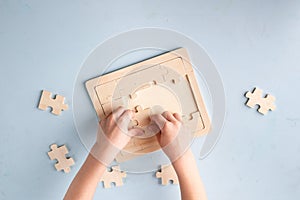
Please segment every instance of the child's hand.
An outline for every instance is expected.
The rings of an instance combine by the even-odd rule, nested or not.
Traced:
[[[171,114],[170,112],[166,111],[164,113],[151,116],[151,119],[153,123],[157,125],[160,131],[161,132],[157,134],[157,138],[159,143],[162,148],[162,149],[172,162],[179,158],[189,147],[193,138],[193,136],[192,132],[184,127],[182,121],[181,116],[177,113]]]
[[[181,118],[181,116],[177,113],[171,114],[170,112],[166,111],[161,114],[159,114],[151,116],[151,120],[159,127],[160,131],[161,132],[157,134],[157,138],[159,143],[162,148],[166,146],[172,142],[174,140],[178,133],[182,125]]]
[[[131,119],[133,118],[134,114],[131,110],[127,110],[126,111],[124,107],[120,107],[117,109],[105,119],[101,120],[100,123],[102,130],[107,138],[116,148],[123,149],[130,140],[132,136],[134,136],[140,133],[140,129],[132,129],[128,130],[128,126],[130,122]]]
[[[97,136],[97,140],[85,162],[73,181],[68,190],[64,199],[68,200],[81,199],[92,199],[100,179],[106,170],[106,168],[120,151],[120,150],[126,146],[132,136],[144,133],[137,129],[128,130],[129,123],[133,116],[133,114],[130,110],[126,110],[122,107],[120,107],[105,119],[100,122],[99,130]],[[152,122],[153,127],[152,131],[156,133],[160,130],[160,133],[157,134],[158,141],[163,150],[172,162],[180,183],[181,194],[182,200],[206,200],[205,191],[198,172],[197,165],[191,150],[186,151],[189,147],[190,142],[192,141],[193,135],[191,131],[187,131],[182,124],[180,115],[176,113],[165,112],[161,115],[157,115],[151,116]]]
[[[132,129],[128,130],[128,128],[130,121],[133,117],[134,113],[130,110],[127,110],[123,107],[119,107],[105,119],[101,120],[97,136],[97,140],[94,146],[91,151],[94,157],[95,157],[101,162],[107,165],[112,161],[115,157],[127,144],[130,140],[132,136],[142,134],[141,130],[137,129]]]

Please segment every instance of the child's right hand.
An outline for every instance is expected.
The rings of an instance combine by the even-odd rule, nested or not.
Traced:
[[[166,146],[172,142],[174,140],[178,133],[182,125],[181,118],[181,116],[177,113],[172,114],[168,111],[166,111],[161,114],[158,114],[151,116],[151,120],[159,127],[160,131],[161,132],[157,134],[157,138],[159,143],[162,148]]]
[[[183,126],[182,120],[181,116],[177,113],[172,114],[168,111],[166,111],[161,114],[158,114],[151,116],[151,121],[158,126],[158,127],[160,131],[157,135],[157,139],[164,152],[169,158],[172,162],[176,160],[189,148],[190,142],[191,142],[193,138],[193,134]]]

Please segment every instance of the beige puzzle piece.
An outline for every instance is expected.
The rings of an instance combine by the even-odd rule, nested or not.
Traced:
[[[48,106],[49,107],[53,108],[51,112],[56,115],[60,115],[61,111],[66,110],[68,109],[68,105],[64,103],[65,99],[65,97],[58,95],[55,96],[55,98],[52,98],[52,93],[48,91],[44,90],[43,89],[42,93],[38,107],[38,108],[42,110],[46,110]]]
[[[123,184],[123,178],[127,177],[126,176],[126,173],[122,171],[121,171],[119,166],[113,166],[111,171],[105,171],[101,179],[99,181],[104,183],[104,188],[111,188],[111,183],[115,183],[116,187],[124,185]]]
[[[265,115],[269,110],[273,110],[272,111],[276,109],[276,107],[274,103],[275,101],[275,97],[271,95],[267,94],[265,97],[261,97],[263,96],[263,92],[262,90],[258,88],[254,88],[253,92],[247,92],[245,96],[249,99],[248,100],[246,103],[246,105],[252,108],[253,108],[257,105],[259,105],[258,112]]]
[[[162,186],[163,185],[168,185],[169,181],[172,181],[172,184],[177,184],[179,183],[177,175],[175,170],[172,165],[172,164],[168,165],[162,165],[161,168],[160,172],[156,172],[156,177],[161,179]]]
[[[135,120],[131,120],[128,127],[129,127],[129,129],[133,128],[138,126],[138,121],[134,119]]]
[[[57,161],[56,165],[55,163],[55,168],[59,171],[63,170],[65,173],[69,173],[71,169],[70,170],[70,166],[74,165],[75,163],[73,159],[74,158],[70,158],[66,157],[66,154],[68,154],[68,150],[66,146],[65,145],[58,147],[57,144],[53,144],[49,147],[52,149],[48,153],[49,158],[52,160],[56,159]]]
[[[186,115],[182,116],[182,119],[184,123],[184,125],[190,129],[191,129],[192,126],[195,132],[195,136],[200,136],[204,134],[200,131],[200,130],[204,129],[203,125],[205,124],[203,123],[199,123],[199,120],[203,120],[202,119],[199,112],[194,112],[187,116]]]
[[[150,109],[148,108],[144,109],[139,105],[135,107],[135,112],[133,120],[137,122],[137,126],[143,127],[149,124],[150,122]]]
[[[104,104],[102,104],[103,114],[104,112],[105,116],[107,116],[113,112],[111,111],[121,106],[125,105],[126,100],[124,100],[126,99],[122,97],[117,99],[112,100],[112,102]]]
[[[210,122],[198,85],[187,51],[183,48],[175,50],[126,67],[90,80],[86,81],[86,87],[97,114],[100,119],[104,118],[113,111],[116,107],[121,105],[128,109],[135,110],[136,106],[142,106],[142,108],[151,110],[151,114],[157,114],[161,112],[153,113],[153,106],[161,106],[164,110],[168,110],[172,112],[176,112],[184,116],[192,116],[187,118],[187,122],[192,129],[196,136],[201,136],[209,132],[210,128]],[[141,155],[161,149],[155,137],[151,137],[143,140],[134,136],[131,141],[115,159],[120,162],[136,157],[129,154],[134,152],[134,155]],[[135,119],[130,123],[129,127],[145,125],[149,122],[147,121]],[[148,111],[142,114],[148,115]],[[144,115],[142,118],[145,119]]]

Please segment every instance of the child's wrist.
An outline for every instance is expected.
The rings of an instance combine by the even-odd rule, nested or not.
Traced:
[[[106,145],[100,145],[100,144],[96,142],[92,148],[90,152],[91,155],[100,162],[106,166],[110,165],[110,164],[114,159],[116,156],[120,151],[120,149],[116,148],[114,145],[106,143]]]
[[[184,167],[188,160],[190,160],[193,156],[191,149],[188,149],[183,155],[172,163],[172,164],[174,167],[175,168],[183,166]]]

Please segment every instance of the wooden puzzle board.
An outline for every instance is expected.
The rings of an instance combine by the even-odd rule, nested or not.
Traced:
[[[143,127],[148,124],[150,114],[161,113],[164,109],[173,112],[177,112],[182,115],[184,123],[194,131],[196,137],[207,133],[210,128],[210,122],[196,79],[187,51],[183,47],[182,48],[166,53],[101,76],[87,81],[86,87],[97,114],[100,119],[104,118],[112,112],[113,110],[121,105],[129,109],[135,110],[137,106],[143,109],[137,120],[139,123],[134,125]],[[119,162],[125,161],[133,157],[158,150],[160,148],[155,135],[147,138],[132,138],[126,147],[119,154],[116,159]]]

